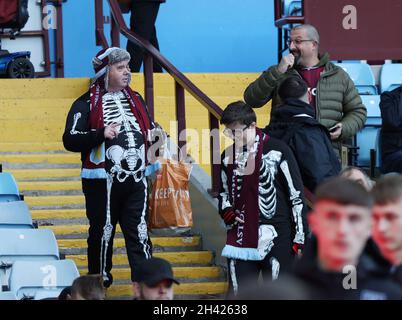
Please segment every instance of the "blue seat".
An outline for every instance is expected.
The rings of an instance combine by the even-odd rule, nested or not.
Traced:
[[[59,254],[57,242],[53,232],[49,229],[6,229],[8,228],[0,230],[0,282],[2,286],[7,285],[11,267],[16,261],[25,260],[59,260]]]
[[[59,252],[57,243],[53,232],[49,229],[2,229],[0,233],[0,266],[11,266],[14,261],[21,260],[59,260]]]
[[[6,292],[0,292],[0,301],[3,300],[17,300],[17,298],[14,292],[8,291],[4,291]]]
[[[27,205],[24,201],[14,201],[12,202],[0,202],[0,229],[9,228],[26,228],[30,229],[34,228],[32,221],[32,218]]]
[[[380,77],[380,84],[381,92],[390,91],[391,91],[402,85],[402,64],[387,63],[382,66]]]
[[[367,119],[366,124],[373,125],[371,124],[377,125],[381,125],[382,121],[381,117],[380,102],[380,95],[360,95],[361,99],[367,110]]]
[[[355,84],[356,88],[360,95],[377,95],[378,91],[376,86],[374,76],[370,66],[366,63],[336,63],[336,65],[340,67],[346,71]]]
[[[373,149],[377,151],[376,158],[376,167],[380,167],[380,154],[378,150],[378,136],[382,121],[381,117],[381,113],[379,105],[380,101],[380,95],[366,96],[361,96],[363,104],[367,107],[367,119],[364,128],[357,133],[357,146],[359,147],[357,165],[360,166],[365,166],[365,167],[370,165],[370,150]]]
[[[74,261],[70,260],[60,260],[56,261],[16,261],[12,267],[9,280],[9,289],[14,292],[18,300],[23,299],[30,299],[39,300],[47,298],[56,298],[65,287],[71,286],[74,280],[80,276]]]
[[[14,178],[10,173],[4,172],[0,172],[0,202],[2,202],[15,201],[20,200],[20,194],[18,189],[17,184]]]
[[[284,0],[283,5],[283,11],[285,16],[301,16],[302,14],[302,1],[300,0]]]

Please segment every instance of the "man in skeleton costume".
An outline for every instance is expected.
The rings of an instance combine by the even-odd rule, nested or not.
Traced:
[[[132,272],[142,259],[151,258],[152,245],[148,235],[147,225],[148,209],[147,184],[144,172],[148,161],[147,154],[149,143],[148,134],[154,125],[148,114],[145,103],[140,95],[129,87],[131,76],[129,66],[130,56],[127,51],[114,47],[101,50],[93,60],[93,65],[96,73],[88,92],[74,102],[68,115],[63,140],[66,149],[75,152],[81,152],[82,166],[82,184],[86,202],[86,213],[90,224],[88,241],[88,270],[90,274],[102,274],[105,286],[110,286],[113,280],[111,273],[113,242],[117,222],[119,222],[124,235],[129,262]]]
[[[305,210],[302,181],[296,161],[290,149],[282,142],[263,133],[256,125],[256,116],[251,107],[240,101],[229,105],[222,114],[221,123],[226,126],[224,133],[234,141],[233,146],[227,148],[222,155],[221,172],[221,189],[219,197],[219,212],[228,229],[227,234],[227,241],[222,253],[228,260],[229,281],[230,285],[229,294],[237,294],[239,289],[257,282],[261,270],[265,281],[276,280],[280,272],[290,268],[296,254],[300,254],[304,244],[306,233]]]

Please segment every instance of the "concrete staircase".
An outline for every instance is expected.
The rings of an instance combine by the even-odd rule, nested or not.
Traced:
[[[13,174],[31,210],[33,218],[41,228],[49,228],[54,231],[62,254],[67,258],[75,261],[82,274],[86,274],[86,241],[88,224],[85,214],[84,198],[81,190],[79,154],[65,152],[61,142],[67,112],[75,99],[87,90],[89,79],[36,79],[34,80],[0,80],[0,161],[3,165],[3,170]],[[155,256],[163,257],[173,263],[175,276],[183,283],[175,288],[176,297],[189,299],[212,298],[222,298],[227,287],[224,269],[215,264],[214,251],[203,250],[202,237],[208,237],[208,234],[199,234],[192,231],[185,234],[157,236],[151,233]],[[190,76],[191,80],[223,107],[230,102],[241,99],[243,90],[257,75],[253,74],[200,74]],[[129,299],[132,295],[128,263],[125,251],[124,240],[119,227],[114,244],[113,274],[115,279],[114,285],[107,291],[107,296],[112,299]],[[174,120],[174,82],[165,74],[155,76],[155,119],[175,138],[175,133],[170,131],[170,120]],[[187,126],[200,132],[208,128],[207,113],[193,97],[187,97]],[[142,75],[134,75],[133,80],[133,88],[142,93]],[[267,124],[269,112],[266,107],[258,111],[261,125]],[[209,163],[200,166],[210,173]],[[202,154],[203,150],[191,150]],[[193,203],[193,208],[199,204]]]

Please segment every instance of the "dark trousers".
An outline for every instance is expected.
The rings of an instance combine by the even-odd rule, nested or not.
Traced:
[[[83,187],[86,203],[86,213],[89,220],[89,236],[87,241],[88,245],[88,270],[90,274],[102,274],[107,286],[111,284],[113,280],[111,273],[112,265],[113,243],[117,222],[119,222],[124,236],[128,258],[131,270],[132,278],[135,271],[136,267],[141,260],[150,258],[152,253],[152,244],[148,235],[147,223],[148,217],[148,205],[146,180],[136,183],[132,177],[128,177],[126,181],[122,182],[114,181],[111,187],[110,200],[110,224],[108,227],[107,214],[107,182],[103,179],[83,179]]]
[[[284,272],[289,272],[295,260],[295,256],[292,250],[292,242],[290,236],[283,236],[283,232],[281,237],[281,235],[274,239],[274,245],[271,250],[263,260],[259,261],[247,261],[236,259],[228,259],[228,271],[229,287],[227,295],[227,299],[232,299],[244,291],[249,292],[251,288],[257,288],[258,284],[258,280],[261,272],[264,283],[270,282]]]
[[[138,35],[147,40],[159,51],[159,47],[155,25],[156,19],[158,14],[160,3],[158,2],[132,2],[131,10],[130,25],[131,30]],[[128,41],[127,44],[127,50],[131,56],[130,67],[132,72],[139,72],[144,58],[144,53],[142,49],[132,42]],[[162,67],[153,59],[153,66],[154,72],[162,72]]]

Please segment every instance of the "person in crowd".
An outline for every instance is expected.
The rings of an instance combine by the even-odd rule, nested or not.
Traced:
[[[380,141],[381,165],[381,169],[382,173],[389,173],[393,172],[402,173],[402,98],[402,86],[401,86],[391,91],[386,91],[381,94],[380,106],[382,122],[381,127]]]
[[[370,179],[370,178],[365,171],[358,167],[351,166],[347,166],[349,167],[345,167],[340,173],[340,177],[341,176],[348,179],[353,180],[357,182],[363,186],[367,191],[371,190],[375,184],[375,182]]]
[[[308,217],[308,222],[313,234],[313,239],[309,243],[302,258],[295,264],[295,275],[299,280],[304,282],[312,299],[326,299],[379,300],[402,299],[402,291],[389,278],[377,273],[377,268],[373,267],[372,260],[362,254],[371,233],[371,212],[373,204],[372,198],[363,186],[354,181],[340,177],[335,177],[321,184],[316,191],[316,197],[313,210]]]
[[[81,153],[82,167],[81,175],[83,191],[85,196],[86,214],[89,221],[88,250],[88,270],[90,274],[102,274],[105,287],[109,287],[114,280],[111,273],[112,265],[113,241],[118,221],[124,235],[129,263],[133,274],[137,264],[142,260],[152,258],[152,245],[147,229],[148,209],[148,196],[145,172],[150,162],[150,133],[154,128],[154,124],[148,113],[145,103],[141,96],[129,87],[131,76],[129,65],[130,57],[128,52],[120,48],[112,47],[100,51],[92,61],[96,73],[88,91],[74,102],[68,114],[63,139],[64,147],[69,151]]]
[[[379,179],[373,190],[374,201],[373,216],[373,238],[386,262],[384,265],[387,273],[390,274],[394,281],[402,287],[402,176],[398,175],[389,175]]]
[[[161,258],[154,257],[143,261],[138,265],[138,268],[134,276],[133,283],[134,296],[136,300],[174,300],[174,288],[173,284],[181,284],[174,277],[172,268],[169,262]]]
[[[63,289],[58,298],[58,300],[105,300],[105,289],[103,285],[103,279],[101,275],[91,274],[93,275],[86,275],[78,277],[74,280],[72,285]]]
[[[278,65],[274,65],[264,72],[252,83],[246,89],[244,93],[245,102],[255,109],[264,106],[268,101],[272,101],[271,120],[275,115],[275,111],[282,102],[278,93],[279,84],[289,76],[295,76],[303,78],[308,85],[309,103],[315,118],[330,131],[330,136],[334,146],[338,153],[340,158],[342,142],[348,141],[362,128],[366,120],[367,112],[352,80],[344,70],[331,62],[328,53],[319,54],[320,37],[317,30],[314,26],[307,24],[295,26],[291,31],[288,43],[289,49],[289,54],[284,56]]]
[[[328,130],[315,119],[313,109],[309,104],[308,89],[306,82],[300,77],[292,76],[288,76],[281,84],[278,91],[279,96],[284,103],[276,108],[274,117],[265,130],[269,135],[282,140],[290,147],[294,154],[299,166],[305,188],[306,186],[312,193],[320,183],[329,178],[339,174],[341,167],[337,156],[333,150]]]
[[[303,192],[303,185],[298,166],[291,150],[281,141],[269,136],[256,126],[256,115],[252,108],[243,102],[239,101],[228,105],[221,116],[221,123],[225,125],[224,134],[233,140],[234,144],[223,152],[221,160],[221,185],[219,197],[219,212],[227,228],[227,241],[221,255],[228,259],[229,287],[229,297],[236,296],[242,288],[251,281],[257,282],[261,271],[265,281],[275,280],[283,270],[287,270],[292,264],[296,255],[300,255],[304,245],[306,236],[305,206]]]
[[[130,9],[131,13],[130,20],[130,30],[145,40],[149,41],[158,51],[159,49],[159,44],[157,36],[157,31],[155,26],[159,10],[160,4],[165,2],[167,0],[131,0]],[[127,50],[130,54],[132,58],[130,61],[129,65],[132,72],[139,72],[144,59],[144,53],[141,47],[130,41],[127,41]],[[153,58],[153,71],[160,73],[162,72],[162,67]]]

